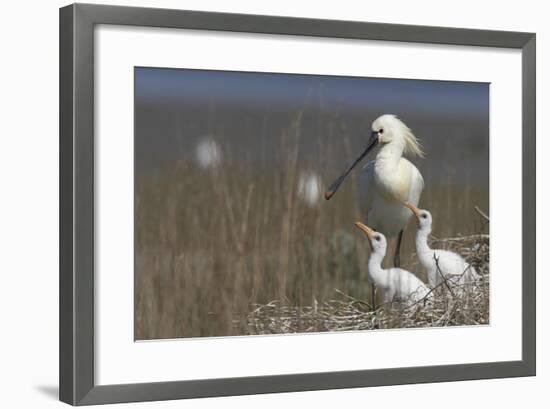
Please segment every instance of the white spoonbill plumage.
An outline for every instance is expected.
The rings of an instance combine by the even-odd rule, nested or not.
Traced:
[[[384,269],[380,266],[386,254],[387,242],[385,236],[360,222],[354,224],[367,235],[372,251],[368,263],[368,276],[371,283],[376,285],[376,287],[381,294],[382,302],[387,303],[395,299],[404,300],[418,301],[425,297],[429,294],[429,289],[425,284],[412,273],[404,269],[395,267],[388,269]]]
[[[454,284],[459,284],[470,283],[480,277],[473,266],[468,263],[458,254],[451,251],[438,249],[431,249],[428,244],[428,238],[432,230],[432,216],[430,212],[426,210],[420,209],[410,203],[403,204],[410,209],[416,217],[418,226],[416,237],[416,250],[418,259],[427,272],[429,284],[433,287],[441,283],[444,275],[446,280],[450,280]]]
[[[378,145],[382,146],[375,159],[364,166],[359,177],[359,195],[360,207],[366,223],[389,238],[397,237],[397,241],[394,259],[394,266],[400,266],[400,247],[404,229],[411,215],[409,211],[403,207],[402,203],[406,201],[418,205],[424,185],[422,176],[418,169],[408,160],[403,158],[403,154],[424,157],[420,143],[410,129],[399,119],[395,115],[385,114],[376,119],[372,124],[372,132],[366,148],[351,166],[333,183],[325,194],[327,200],[331,198],[345,179],[356,165],[373,149]]]

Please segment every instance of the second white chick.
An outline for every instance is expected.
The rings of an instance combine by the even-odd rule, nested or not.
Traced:
[[[416,217],[418,226],[416,237],[416,250],[418,258],[422,266],[426,269],[430,286],[434,287],[440,284],[443,280],[443,276],[454,284],[461,284],[474,282],[479,276],[474,267],[465,261],[463,257],[456,253],[448,250],[434,249],[430,248],[428,244],[428,238],[432,230],[432,217],[430,212],[426,210],[420,209],[409,203],[403,204],[410,209]]]

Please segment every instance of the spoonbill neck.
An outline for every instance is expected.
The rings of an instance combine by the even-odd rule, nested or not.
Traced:
[[[376,158],[374,168],[374,178],[377,189],[377,193],[387,201],[397,203],[401,207],[401,202],[408,200],[411,186],[413,167],[409,162],[402,158],[403,149],[403,145],[399,140],[386,143],[381,149]]]
[[[389,164],[397,165],[397,164],[403,155],[404,149],[404,143],[398,140],[394,140],[387,143],[382,146],[376,157],[377,161],[385,162]]]
[[[417,253],[418,256],[421,260],[426,257],[431,258],[433,253],[431,249],[428,244],[428,238],[431,231],[431,227],[422,227],[424,228],[419,228],[417,232],[415,241]],[[430,262],[430,260],[426,260],[426,262]]]
[[[369,279],[377,283],[381,282],[383,279],[383,270],[381,264],[384,258],[385,254],[379,251],[373,251],[370,256],[368,263],[368,271]]]

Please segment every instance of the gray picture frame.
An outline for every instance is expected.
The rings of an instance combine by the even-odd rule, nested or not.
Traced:
[[[510,32],[281,17],[81,4],[75,4],[60,8],[60,295],[59,392],[60,400],[69,404],[80,405],[299,391],[464,380],[527,376],[535,375],[536,360],[535,257],[535,175],[535,94],[536,38],[534,33]],[[94,70],[94,27],[98,24],[104,24],[310,36],[508,48],[521,50],[522,56],[522,201],[523,242],[522,301],[522,359],[517,361],[336,372],[242,377],[236,378],[111,385],[96,385],[94,378]]]

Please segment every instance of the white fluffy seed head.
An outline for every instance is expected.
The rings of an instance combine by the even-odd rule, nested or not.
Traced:
[[[200,139],[196,147],[195,156],[198,163],[200,167],[204,169],[218,165],[222,159],[222,153],[219,144],[209,136],[207,136]]]
[[[319,176],[314,172],[304,172],[300,174],[298,182],[298,196],[307,204],[311,207],[317,205],[321,196],[322,191],[321,184],[321,180]]]

